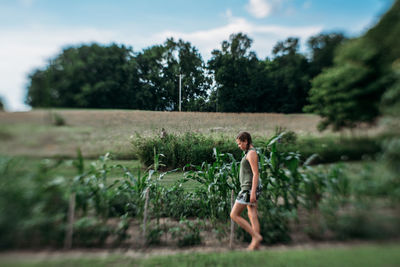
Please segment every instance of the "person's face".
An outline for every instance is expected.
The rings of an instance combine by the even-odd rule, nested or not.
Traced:
[[[245,149],[246,151],[247,143],[248,143],[247,140],[243,141],[242,141],[238,139],[236,139],[236,142],[239,148],[244,151]]]

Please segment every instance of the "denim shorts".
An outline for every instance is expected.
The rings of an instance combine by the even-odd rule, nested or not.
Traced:
[[[238,195],[236,199],[236,203],[237,202],[241,204],[249,205],[253,205],[255,204],[250,202],[251,190],[241,190]],[[262,186],[259,180],[259,183],[256,189],[256,199],[258,200],[259,197],[262,191]]]

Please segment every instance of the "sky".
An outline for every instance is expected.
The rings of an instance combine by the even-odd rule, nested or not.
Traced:
[[[282,41],[289,37],[298,37],[301,41],[301,52],[307,53],[306,41],[311,36],[324,32],[342,32],[349,37],[357,37],[373,26],[392,4],[394,0],[178,0],[26,0],[0,0],[0,95],[7,111],[25,111],[31,108],[24,103],[29,82],[29,75],[37,68],[45,68],[49,59],[56,57],[68,46],[77,46],[94,42],[105,45],[113,43],[122,44],[132,47],[136,53],[150,46],[164,43],[167,38],[171,37],[189,42],[199,50],[204,60],[210,60],[212,49],[220,49],[222,41],[228,40],[231,33],[243,32],[253,40],[251,50],[255,51],[259,59],[263,59],[271,55],[272,48],[278,41]]]

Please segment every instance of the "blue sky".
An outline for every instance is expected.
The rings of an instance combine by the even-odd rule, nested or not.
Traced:
[[[305,42],[310,36],[323,32],[340,31],[350,36],[358,36],[371,27],[392,4],[394,0],[239,0],[150,0],[144,1],[130,0],[0,0],[0,95],[5,101],[6,109],[10,111],[26,110],[30,108],[23,104],[29,75],[35,68],[44,67],[48,59],[60,53],[63,47],[85,43],[97,42],[103,44],[108,44],[113,42],[130,46],[137,52],[149,46],[163,43],[168,37],[181,38],[197,47],[205,60],[209,59],[213,49],[219,48],[222,41],[228,39],[231,33],[243,32],[253,39],[253,49],[261,60],[270,55],[273,46],[279,41],[292,36],[299,37],[302,42],[302,51],[306,52]]]

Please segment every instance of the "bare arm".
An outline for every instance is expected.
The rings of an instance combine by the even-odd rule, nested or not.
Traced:
[[[256,202],[256,191],[258,184],[259,173],[258,166],[258,156],[256,152],[257,151],[252,150],[248,152],[247,158],[250,164],[252,171],[253,175],[252,182],[252,186],[250,200],[252,203]]]

